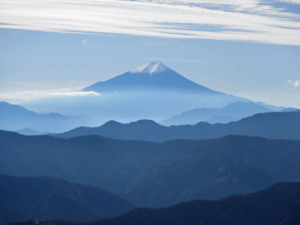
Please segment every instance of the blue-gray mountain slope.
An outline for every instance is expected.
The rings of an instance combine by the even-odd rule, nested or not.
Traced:
[[[0,131],[0,173],[21,176],[49,176],[61,178],[74,182],[93,185],[119,194],[141,205],[155,207],[166,206],[188,200],[203,199],[218,199],[231,194],[241,194],[259,190],[279,181],[299,181],[300,167],[300,141],[270,140],[262,138],[238,136],[229,136],[218,139],[192,141],[194,140],[178,140],[161,143],[155,143],[140,141],[124,141],[105,138],[98,136],[86,136],[67,139],[63,139],[46,136],[25,136],[10,132]]]

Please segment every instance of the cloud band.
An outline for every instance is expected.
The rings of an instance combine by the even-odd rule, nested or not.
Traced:
[[[299,14],[288,12],[271,4],[261,0],[180,0],[138,0],[134,1],[124,0],[11,0],[9,1],[0,1],[0,28],[34,30],[55,32],[100,33],[120,34],[175,38],[186,38],[243,41],[290,45],[300,45],[300,21]],[[300,2],[297,0],[280,0],[287,4]]]

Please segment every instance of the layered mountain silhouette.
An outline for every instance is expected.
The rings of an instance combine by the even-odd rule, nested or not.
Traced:
[[[241,194],[260,190],[279,181],[299,181],[300,167],[300,141],[276,140],[239,136],[229,136],[218,139],[197,141],[187,140],[178,140],[162,143],[155,143],[140,141],[124,141],[105,138],[98,136],[86,136],[67,139],[56,138],[49,136],[25,136],[12,132],[0,131],[0,173],[21,176],[49,176],[65,179],[69,181],[93,185],[121,195],[141,205],[152,207],[166,206],[188,200],[203,199],[218,199],[231,194]]]
[[[48,177],[17,177],[4,175],[0,175],[0,224],[5,224],[12,222],[31,220],[70,220],[85,221],[97,219],[101,217],[107,217],[116,216],[124,213],[137,207],[135,204],[119,196],[98,188],[86,185],[70,183],[60,179],[56,179]]]
[[[6,102],[0,102],[0,129],[13,131],[15,130],[19,130],[22,132],[30,134],[48,131],[49,132],[61,132],[66,130],[71,129],[82,124],[88,124],[89,119],[85,117],[81,116],[66,116],[56,113],[41,114],[28,110],[22,106],[10,104]],[[31,130],[31,132],[27,132]]]
[[[138,225],[142,224],[151,225],[182,225],[186,224],[193,225],[254,225],[298,225],[300,220],[300,183],[286,183],[282,182],[276,184],[265,190],[251,194],[238,196],[231,196],[218,201],[206,201],[200,200],[196,201],[186,202],[166,208],[155,209],[139,208],[118,217],[109,219],[104,219],[84,224],[89,225]],[[74,223],[59,221],[43,222],[42,225],[57,225],[82,224],[84,223]],[[33,225],[34,221],[31,222],[17,223],[13,225]]]
[[[77,136],[90,135],[98,135],[125,140],[140,140],[160,142],[177,139],[201,139],[216,138],[228,135],[240,135],[257,136],[275,139],[287,139],[300,140],[300,111],[294,112],[281,112],[261,113],[240,120],[236,122],[231,122],[227,124],[210,124],[205,122],[201,122],[194,125],[183,125],[166,127],[149,120],[142,120],[125,124],[120,123],[113,121],[108,122],[102,126],[93,128],[81,127],[75,129],[61,134],[53,135],[59,137],[68,138]]]
[[[255,114],[260,113],[270,112],[272,111],[260,105],[253,102],[234,102],[236,103],[231,103],[222,108],[199,108],[187,111],[180,114],[172,117],[159,123],[166,125],[177,125],[192,124],[196,124],[202,121],[210,123],[226,123],[239,120],[243,118],[251,116]]]

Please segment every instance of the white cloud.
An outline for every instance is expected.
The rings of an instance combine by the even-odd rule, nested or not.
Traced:
[[[48,96],[100,96],[100,94],[96,92],[92,91],[84,92],[77,91],[69,92],[58,92],[54,91],[49,93],[48,92]]]
[[[82,43],[85,47],[87,44],[87,40],[83,39],[85,40],[82,40]]]
[[[274,1],[252,0],[139,0],[134,1],[126,0],[11,0],[9,1],[0,1],[0,28],[4,28],[34,30],[58,32],[99,33],[109,33],[148,36],[175,38],[191,38],[258,42],[274,44],[300,45],[300,23],[299,14],[287,12],[270,4]],[[291,0],[291,2],[299,2],[296,0]]]
[[[296,4],[300,4],[300,0],[276,0],[279,2],[289,3]]]
[[[296,88],[300,86],[300,81],[298,80],[293,81],[291,80],[287,80],[288,83],[292,85],[292,86]]]
[[[71,88],[64,88],[49,90],[30,90],[17,92],[4,92],[0,93],[0,100],[9,101],[19,100],[20,101],[24,101],[42,98],[53,97],[66,97],[87,96],[100,96],[100,94],[96,92],[92,91],[88,91],[88,92],[81,91],[81,88],[77,87],[73,87]]]

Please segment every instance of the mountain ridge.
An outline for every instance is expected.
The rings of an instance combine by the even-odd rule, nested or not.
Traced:
[[[93,128],[89,128],[83,127],[79,129],[75,129],[61,134],[53,134],[53,136],[67,138],[78,136],[94,134],[124,140],[139,140],[159,142],[163,142],[168,140],[181,139],[202,139],[217,138],[228,135],[239,135],[258,136],[267,138],[300,140],[300,111],[294,112],[275,112],[261,113],[233,122],[226,124],[210,124],[206,122],[200,122],[194,125],[163,126],[154,122],[145,124],[144,122],[137,121],[126,124],[118,123],[113,126],[109,126],[110,122],[99,127]]]
[[[48,136],[25,136],[10,132],[0,131],[0,173],[21,176],[50,176],[65,179],[72,182],[89,184],[119,194],[140,205],[151,207],[162,207],[189,200],[200,199],[218,199],[231,194],[241,194],[261,189],[279,181],[298,181],[300,169],[299,163],[300,151],[300,142],[287,140],[271,140],[257,137],[237,136],[227,136],[219,139],[203,140],[176,140],[159,143],[140,141],[126,141],[116,140],[95,135],[76,137],[69,139],[65,139]]]

